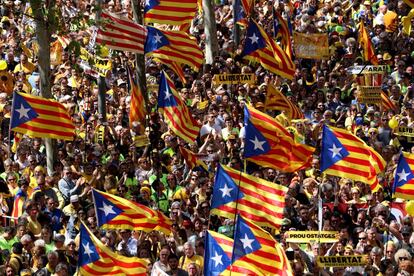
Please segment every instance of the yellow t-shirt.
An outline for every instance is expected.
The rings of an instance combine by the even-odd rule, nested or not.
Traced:
[[[41,232],[42,227],[40,223],[36,220],[35,221],[30,218],[30,216],[27,217],[28,222],[27,226],[29,231],[31,232],[36,236],[40,234]]]
[[[17,65],[15,67],[13,72],[15,73],[22,72],[22,71],[26,74],[31,74],[35,69],[36,68],[34,64],[30,62],[28,62],[24,65],[20,63]]]
[[[181,268],[187,271],[187,268],[189,264],[194,263],[198,265],[200,269],[202,269],[204,264],[204,260],[202,256],[196,255],[195,254],[190,258],[186,256],[182,256],[179,261],[179,264]]]

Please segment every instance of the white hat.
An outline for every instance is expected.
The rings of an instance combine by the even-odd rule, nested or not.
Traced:
[[[70,197],[70,201],[71,203],[74,202],[78,202],[79,200],[79,196],[77,195],[73,195]]]

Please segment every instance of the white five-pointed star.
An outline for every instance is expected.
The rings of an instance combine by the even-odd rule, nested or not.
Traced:
[[[253,33],[254,34],[250,37],[248,38],[251,40],[251,44],[258,43],[259,37],[255,35],[257,34]]]
[[[165,92],[165,95],[164,100],[169,100],[169,98],[173,95],[169,92],[168,88]]]
[[[145,6],[150,6],[150,0],[146,0],[145,2]]]
[[[93,252],[95,251],[92,251],[89,245],[89,241],[88,243],[85,244],[87,245],[83,244],[82,244],[84,249],[84,253],[88,255],[89,259],[91,258],[91,254],[95,253]]]
[[[215,263],[215,267],[217,267],[219,265],[223,265],[222,259],[222,255],[218,255],[218,254],[215,250],[215,256],[211,258]]]
[[[98,208],[103,211],[105,214],[105,216],[108,216],[108,214],[115,214],[117,213],[113,210],[113,206],[112,205],[108,205],[104,203],[106,202],[103,202],[103,207]]]
[[[249,239],[249,236],[248,238],[247,234],[245,234],[244,238],[239,240],[242,242],[243,246],[244,249],[248,248],[248,247],[253,250],[252,245],[252,244],[254,241],[254,239]]]
[[[265,142],[267,141],[260,141],[256,135],[254,140],[250,139],[249,141],[253,143],[254,145],[254,150],[259,149],[262,151],[264,151],[263,144],[267,143]]]
[[[330,149],[328,150],[332,152],[332,158],[335,158],[336,155],[339,155],[341,158],[342,156],[340,152],[343,149],[340,147],[336,147],[335,143],[334,145],[333,143],[332,148],[328,148]]]
[[[397,173],[398,178],[399,178],[398,182],[401,182],[402,180],[407,181],[407,176],[411,174],[408,173],[404,171],[406,170],[404,168],[401,172]]]
[[[16,110],[19,114],[19,119],[23,119],[21,118],[25,117],[29,118],[28,112],[30,111],[30,108],[25,109],[22,103],[19,109],[16,109]]]
[[[231,197],[231,196],[230,192],[235,188],[229,188],[226,183],[225,183],[223,188],[219,189],[222,193],[222,198],[226,197],[227,196]]]
[[[154,37],[157,44],[162,42],[162,36],[158,33],[156,33],[156,35]]]

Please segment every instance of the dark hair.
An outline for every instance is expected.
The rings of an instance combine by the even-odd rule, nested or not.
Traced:
[[[178,256],[172,253],[168,256],[168,261],[172,259],[174,259],[178,260]]]

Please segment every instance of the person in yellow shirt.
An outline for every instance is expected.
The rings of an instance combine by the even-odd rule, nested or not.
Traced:
[[[204,260],[202,256],[196,255],[194,249],[193,245],[189,242],[186,242],[184,245],[184,251],[185,255],[180,258],[179,263],[180,268],[181,268],[187,271],[188,273],[188,268],[189,264],[194,263],[199,267],[203,267],[204,263]]]
[[[20,55],[20,63],[16,65],[13,72],[15,73],[22,72],[22,71],[26,74],[30,74],[35,70],[36,66],[32,63],[28,61],[28,57],[24,53]]]

